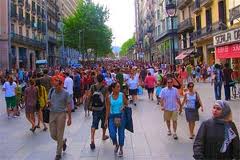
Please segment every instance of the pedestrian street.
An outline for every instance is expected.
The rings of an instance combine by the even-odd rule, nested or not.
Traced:
[[[167,136],[167,127],[163,120],[163,113],[157,105],[156,99],[153,101],[148,100],[146,90],[143,96],[140,96],[136,107],[131,105],[133,111],[134,133],[126,132],[126,138],[123,150],[125,155],[121,158],[115,156],[113,150],[114,148],[110,140],[104,141],[101,140],[101,130],[96,131],[96,149],[92,152],[89,145],[90,143],[90,129],[92,117],[84,117],[84,111],[82,106],[72,114],[72,125],[65,128],[65,136],[67,139],[67,149],[62,158],[64,160],[112,160],[116,159],[133,160],[192,160],[193,153],[192,148],[193,140],[189,140],[189,135],[188,126],[186,121],[184,111],[178,118],[178,127],[177,132],[179,139],[175,141],[171,136]],[[17,118],[8,119],[5,110],[5,102],[3,93],[1,91],[0,98],[0,128],[0,160],[53,160],[55,156],[56,144],[50,137],[49,132],[50,131],[44,132],[38,129],[34,134],[29,130],[30,126],[25,117],[24,111],[21,112],[21,116]],[[211,108],[214,101],[213,87],[208,83],[201,83],[196,84],[196,88],[204,104],[204,112],[200,114],[200,120],[197,124],[195,132],[196,134],[200,123],[211,116]],[[240,100],[233,100],[229,102],[232,110],[234,122],[235,122],[239,132],[240,126],[240,104]]]

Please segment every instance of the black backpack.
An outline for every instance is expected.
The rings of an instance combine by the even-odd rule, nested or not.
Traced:
[[[104,109],[105,105],[105,104],[104,101],[105,103],[103,92],[104,86],[100,86],[102,87],[99,89],[96,88],[96,85],[94,85],[94,91],[92,95],[91,100],[90,110],[97,111],[102,111]]]

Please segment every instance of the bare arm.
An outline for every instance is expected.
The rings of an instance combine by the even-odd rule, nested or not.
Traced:
[[[106,105],[106,113],[105,118],[105,122],[106,124],[109,116],[110,110],[110,105],[109,92],[107,92],[106,95],[105,99]]]

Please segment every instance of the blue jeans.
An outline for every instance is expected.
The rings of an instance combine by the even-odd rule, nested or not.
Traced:
[[[121,114],[111,114],[109,118],[109,133],[111,140],[112,138],[113,145],[120,144],[118,145],[122,146],[124,145],[125,133],[124,134],[125,130],[125,125],[126,121],[125,118],[124,113],[119,113]],[[114,123],[114,118],[121,118],[121,124],[119,128],[116,127]],[[117,138],[117,133],[118,135],[118,141]]]
[[[221,94],[222,86],[222,82],[216,82],[214,83],[214,87],[215,99],[217,100],[221,100]]]

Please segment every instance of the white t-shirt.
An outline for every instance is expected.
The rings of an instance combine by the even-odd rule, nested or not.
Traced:
[[[15,82],[11,83],[13,84],[11,86],[9,82],[5,82],[2,88],[5,89],[5,97],[12,97],[16,95],[15,90],[15,89],[17,86]]]
[[[64,87],[71,96],[73,93],[73,81],[70,77],[66,77],[65,81],[64,82]]]

